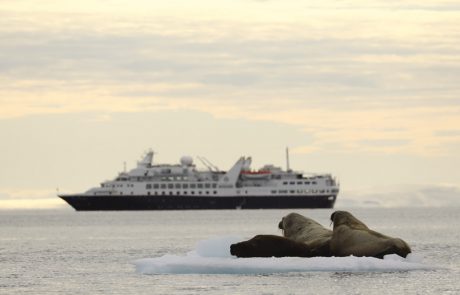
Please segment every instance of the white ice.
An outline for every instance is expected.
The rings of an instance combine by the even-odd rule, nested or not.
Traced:
[[[332,272],[381,272],[423,270],[432,270],[437,268],[422,263],[421,257],[410,253],[406,259],[396,255],[388,255],[381,259],[369,257],[325,257],[303,258],[296,257],[270,258],[237,258],[231,255],[229,251],[230,245],[245,239],[232,236],[225,236],[198,242],[195,250],[183,255],[174,255],[168,254],[160,257],[140,259],[134,262],[137,273],[148,274],[254,274],[325,271]]]

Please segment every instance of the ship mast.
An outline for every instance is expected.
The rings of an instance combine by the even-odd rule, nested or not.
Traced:
[[[289,149],[290,148],[286,147],[286,166],[287,172],[290,172],[291,171],[290,167],[289,158]]]

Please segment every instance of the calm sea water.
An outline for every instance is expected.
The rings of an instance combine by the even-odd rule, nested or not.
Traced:
[[[373,229],[406,240],[417,255],[423,256],[423,264],[433,266],[433,270],[382,272],[308,272],[261,274],[206,274],[174,274],[150,275],[137,273],[132,262],[138,259],[162,256],[166,254],[184,254],[194,249],[197,242],[214,237],[233,235],[249,238],[257,234],[280,234],[277,225],[281,217],[293,210],[268,210],[129,212],[75,212],[70,210],[34,211],[0,211],[0,294],[231,294],[460,294],[460,208],[400,208],[394,209],[366,208],[346,208]],[[329,217],[333,210],[294,210],[329,226]]]

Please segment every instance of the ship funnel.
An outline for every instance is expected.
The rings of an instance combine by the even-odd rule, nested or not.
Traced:
[[[138,163],[138,167],[150,167],[152,165],[153,157],[154,153],[153,150],[149,150],[145,155],[141,161],[139,162]]]
[[[251,157],[249,157],[245,159],[243,164],[243,168],[241,169],[246,170],[250,170],[250,168],[252,161]]]

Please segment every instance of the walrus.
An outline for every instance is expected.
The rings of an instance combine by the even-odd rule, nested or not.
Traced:
[[[362,222],[355,217],[350,213],[346,211],[335,211],[330,217],[333,224],[333,234],[330,243],[331,252],[336,256],[347,256],[351,255],[356,256],[366,256],[380,258],[388,254],[396,254],[402,257],[406,257],[411,251],[411,250],[407,243],[401,239],[387,236],[370,229]]]
[[[271,235],[257,235],[249,240],[230,245],[230,251],[231,255],[243,258],[256,257],[312,257],[317,255],[306,244],[289,239],[281,236]]]
[[[301,215],[297,213],[291,213],[282,218],[282,219],[277,226],[283,231],[283,236],[292,240],[306,244],[316,256],[332,256],[330,249],[330,242],[332,235],[332,231],[324,227],[314,220]]]

